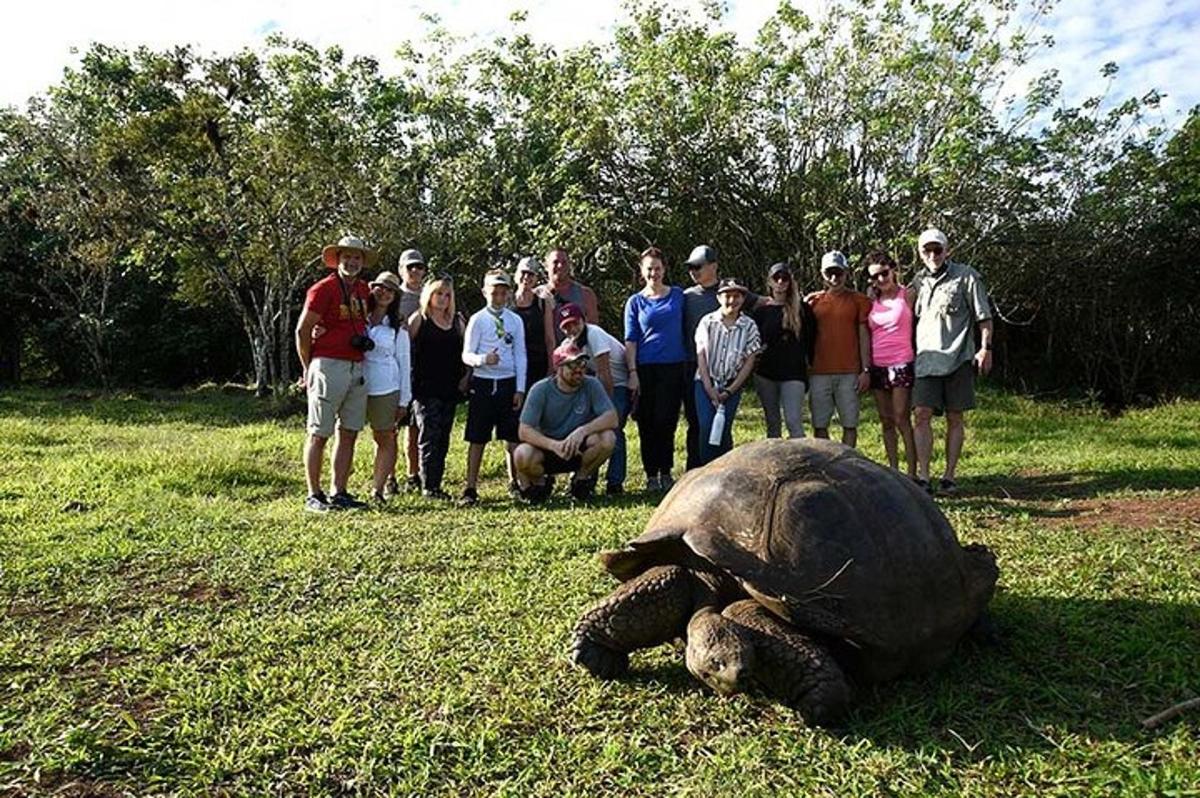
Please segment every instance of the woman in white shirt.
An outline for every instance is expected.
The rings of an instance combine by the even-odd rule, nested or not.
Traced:
[[[384,502],[384,486],[393,472],[397,457],[396,424],[406,419],[408,406],[411,400],[411,366],[409,336],[399,313],[400,279],[394,274],[385,270],[371,283],[368,304],[367,333],[374,345],[364,356],[364,373],[368,397],[367,417],[373,432],[375,447],[372,500],[379,503]]]
[[[555,312],[556,323],[565,336],[574,340],[579,349],[589,354],[588,372],[600,380],[618,412],[618,424],[615,448],[608,462],[606,474],[606,495],[619,495],[624,493],[623,485],[627,472],[626,440],[624,430],[630,407],[629,372],[624,344],[595,324],[586,323],[583,309],[575,303],[567,303],[559,306]]]

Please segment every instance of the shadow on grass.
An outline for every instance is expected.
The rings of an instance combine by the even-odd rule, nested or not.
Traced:
[[[1057,747],[1068,734],[1099,740],[1137,740],[1153,736],[1140,727],[1140,720],[1193,695],[1200,682],[1200,606],[1117,599],[1109,600],[999,595],[992,607],[1005,642],[992,648],[964,644],[951,666],[927,677],[879,686],[865,692],[845,731],[878,743],[916,749],[943,747],[974,758],[1001,754],[1006,748],[1043,749]]]
[[[52,423],[79,416],[93,420],[126,425],[158,424],[174,422],[218,427],[235,426],[270,421],[295,420],[299,430],[303,425],[304,401],[298,396],[256,398],[250,390],[240,386],[206,386],[186,391],[146,390],[131,392],[19,390],[0,395],[0,417],[10,416]]]
[[[861,689],[852,713],[831,732],[841,737],[917,751],[943,751],[973,761],[1015,750],[1044,750],[1061,747],[1069,735],[1102,742],[1148,740],[1155,733],[1141,729],[1140,720],[1193,696],[1200,682],[1200,606],[1149,602],[1126,599],[1102,600],[999,595],[992,607],[1004,641],[998,646],[986,647],[964,642],[953,661],[936,673]],[[686,672],[681,652],[677,663],[640,668],[636,660],[624,681],[631,690],[653,685],[681,696],[703,688]]]
[[[1044,501],[1062,499],[1088,499],[1123,490],[1186,490],[1200,488],[1200,467],[1192,468],[1131,468],[1108,471],[1087,471],[1063,472],[1029,475],[994,474],[962,479],[956,498],[972,499],[977,498],[1010,499]]]

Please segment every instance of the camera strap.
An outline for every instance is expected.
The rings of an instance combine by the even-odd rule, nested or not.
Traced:
[[[337,279],[344,303],[347,308],[351,324],[351,331],[352,337],[356,335],[360,334],[354,320],[354,307],[351,303],[351,299],[357,299],[357,297],[352,297],[351,293],[347,287],[343,278],[338,274]],[[363,330],[362,334],[366,335],[366,323],[364,317]]]

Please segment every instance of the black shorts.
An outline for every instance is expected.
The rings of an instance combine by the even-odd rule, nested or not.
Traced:
[[[494,429],[496,438],[514,443],[519,442],[518,428],[520,415],[513,407],[516,382],[514,378],[496,380],[484,378],[472,377],[470,381],[467,420],[464,438],[467,442],[482,444],[491,441]]]
[[[559,474],[578,471],[582,464],[582,456],[587,448],[586,438],[578,453],[569,460],[564,460],[555,452],[545,449],[539,449],[543,456],[543,469],[545,474]]]
[[[939,415],[946,411],[963,411],[973,409],[975,405],[974,383],[975,379],[974,363],[968,360],[949,375],[922,377],[916,379],[912,397],[913,407],[929,407]]]

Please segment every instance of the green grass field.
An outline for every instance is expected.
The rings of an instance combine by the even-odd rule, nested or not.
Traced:
[[[99,397],[27,390],[0,396],[0,795],[245,794],[539,795],[1200,795],[1200,712],[1187,713],[1151,732],[1139,720],[1200,693],[1200,403],[1178,403],[1110,419],[1094,411],[986,392],[971,419],[960,497],[940,502],[964,541],[982,541],[996,550],[1003,573],[993,606],[1007,649],[964,648],[951,666],[932,676],[866,690],[841,728],[809,730],[791,711],[757,698],[718,699],[689,677],[676,650],[667,646],[634,656],[630,678],[604,684],[567,665],[568,631],[582,610],[613,587],[594,555],[638,533],[654,506],[639,493],[579,509],[561,498],[538,510],[515,507],[504,493],[499,447],[490,448],[481,506],[466,510],[404,496],[381,511],[316,517],[302,513],[301,416],[214,389],[176,395]],[[745,406],[737,432],[743,442],[762,434],[758,410]],[[873,414],[863,424],[863,450],[875,459],[883,455]],[[448,490],[461,485],[465,450],[455,441]],[[363,444],[353,485],[362,495],[371,454]]]

